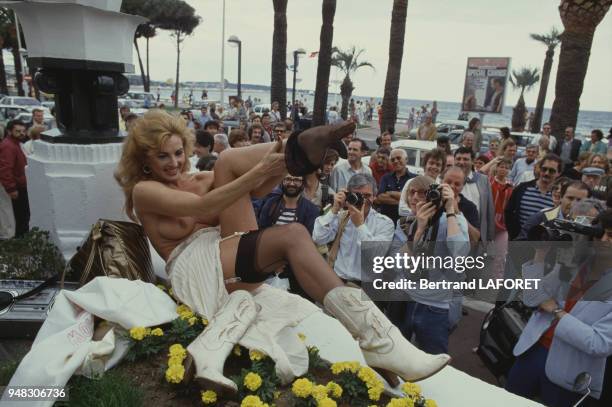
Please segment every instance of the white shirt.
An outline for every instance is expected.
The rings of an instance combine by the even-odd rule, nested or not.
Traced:
[[[471,170],[466,179],[465,184],[461,192],[464,197],[469,200],[476,205],[479,215],[480,213],[480,192],[476,182],[468,182],[468,180],[473,180],[475,174]]]
[[[330,179],[330,186],[336,191],[346,187],[350,178],[356,174],[366,174],[372,176],[371,169],[361,163],[361,167],[358,171],[353,170],[348,161],[340,162],[334,167]]]
[[[341,237],[339,251],[334,266],[334,270],[339,277],[347,280],[358,281],[362,281],[361,272],[361,244],[365,241],[387,242],[390,244],[393,238],[395,228],[393,222],[388,217],[377,212],[373,209],[370,209],[364,224],[357,227],[349,220]],[[340,217],[343,212],[334,215],[331,211],[326,214],[319,217],[315,220],[313,231],[313,239],[315,243],[320,245],[332,242],[335,238],[338,231]]]

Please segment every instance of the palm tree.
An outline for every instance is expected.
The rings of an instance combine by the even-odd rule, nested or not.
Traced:
[[[392,14],[390,33],[389,53],[388,66],[382,106],[383,108],[382,115],[381,130],[394,129],[397,116],[397,105],[403,53],[408,0],[394,0]]]
[[[317,76],[313,112],[313,126],[321,125],[325,124],[326,118],[326,111],[328,95],[329,79],[331,67],[331,63],[333,36],[333,23],[335,15],[336,5],[336,0],[323,0],[322,5],[322,23],[320,35],[320,46],[318,56]]]
[[[286,117],[287,97],[286,72],[287,26],[287,18],[286,13],[288,0],[273,0],[274,14],[274,26],[272,50],[271,77],[271,102],[278,102],[281,115],[282,118]]]
[[[524,92],[529,90],[539,81],[540,77],[538,70],[538,68],[534,68],[523,67],[519,71],[513,70],[512,74],[510,77],[510,82],[515,89],[521,88],[520,96],[516,106],[513,108],[512,125],[512,131],[523,131],[525,127],[525,115],[526,111],[524,99]]]
[[[553,133],[560,142],[564,129],[569,126],[575,127],[579,110],[581,96],[589,60],[595,30],[612,5],[612,0],[585,1],[581,0],[562,0],[559,8],[560,16],[565,29],[561,36],[561,47],[555,89],[555,97],[550,120]]]
[[[364,61],[359,61],[359,58],[364,51],[363,49],[357,50],[355,46],[352,46],[351,48],[345,51],[341,50],[336,47],[332,48],[332,65],[344,72],[345,76],[340,88],[342,99],[341,116],[345,121],[348,116],[348,104],[354,89],[353,83],[350,76],[352,74],[362,67],[369,67],[373,69],[375,68],[370,62]]]
[[[4,8],[0,8],[0,94],[8,94],[8,89],[7,82],[5,65],[2,51],[10,46],[9,28],[12,24],[8,13],[8,9]]]
[[[534,40],[543,43],[547,48],[546,55],[542,71],[542,77],[534,115],[531,125],[531,133],[539,133],[540,131],[545,101],[555,50],[560,41],[560,32],[554,26],[549,33],[543,34],[530,34],[530,37]]]

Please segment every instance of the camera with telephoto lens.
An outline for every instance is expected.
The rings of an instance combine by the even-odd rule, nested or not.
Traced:
[[[346,198],[345,202],[359,209],[361,209],[364,203],[364,198],[362,194],[358,192],[349,192],[346,194]]]
[[[602,227],[598,225],[594,226],[562,219],[551,219],[553,220],[548,220],[541,224],[535,226],[529,230],[527,235],[529,241],[569,242],[574,241],[577,236],[575,235],[582,235],[591,238],[601,238],[604,232]]]
[[[431,202],[434,206],[436,208],[441,208],[442,204],[442,197],[441,186],[437,184],[431,184],[426,192],[425,198],[427,202]]]

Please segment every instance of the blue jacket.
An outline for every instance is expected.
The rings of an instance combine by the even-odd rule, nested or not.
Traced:
[[[282,192],[277,187],[267,196],[259,213],[258,220],[258,226],[262,229],[275,225],[277,220],[281,213],[283,208]],[[313,203],[301,195],[298,200],[296,212],[297,222],[305,226],[311,236],[312,234],[315,220],[319,215],[319,208]]]
[[[546,362],[545,369],[546,376],[554,383],[568,390],[572,391],[576,375],[587,371],[592,377],[591,388],[593,397],[597,398],[601,396],[607,356],[612,355],[612,297],[609,291],[612,280],[612,268],[602,275],[601,279],[588,290],[582,300],[578,301],[569,314],[562,317],[555,328],[553,339]],[[523,278],[541,278],[540,290],[523,290],[523,303],[530,307],[536,307],[549,298],[554,298],[560,306],[564,306],[569,283],[561,281],[558,265],[544,277],[544,263],[535,264],[531,261],[523,265]],[[519,356],[531,348],[551,325],[554,317],[549,313],[538,310],[533,313],[514,349],[514,355]]]

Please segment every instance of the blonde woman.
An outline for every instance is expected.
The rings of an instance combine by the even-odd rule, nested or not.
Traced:
[[[289,169],[293,175],[303,175],[320,166],[328,148],[336,149],[342,157],[347,155],[340,139],[354,131],[354,123],[315,127],[293,135],[285,142],[279,141],[271,145],[262,144],[224,151],[216,163],[214,171],[189,174],[190,143],[185,121],[161,111],[150,111],[142,118],[137,120],[126,139],[116,178],[125,193],[127,214],[132,219],[141,223],[154,248],[167,263],[167,269],[175,296],[211,322],[204,332],[188,347],[187,372],[193,372],[202,385],[235,393],[237,385],[223,376],[223,363],[233,347],[261,317],[257,317],[258,312],[265,313],[267,308],[258,311],[252,297],[264,280],[282,264],[289,262],[298,281],[310,297],[321,303],[358,339],[366,362],[381,373],[391,384],[397,384],[397,375],[406,380],[418,380],[434,374],[449,362],[449,355],[429,355],[412,346],[360,289],[345,286],[318,253],[309,234],[302,225],[295,223],[258,230],[250,196],[263,196],[279,183]]]

